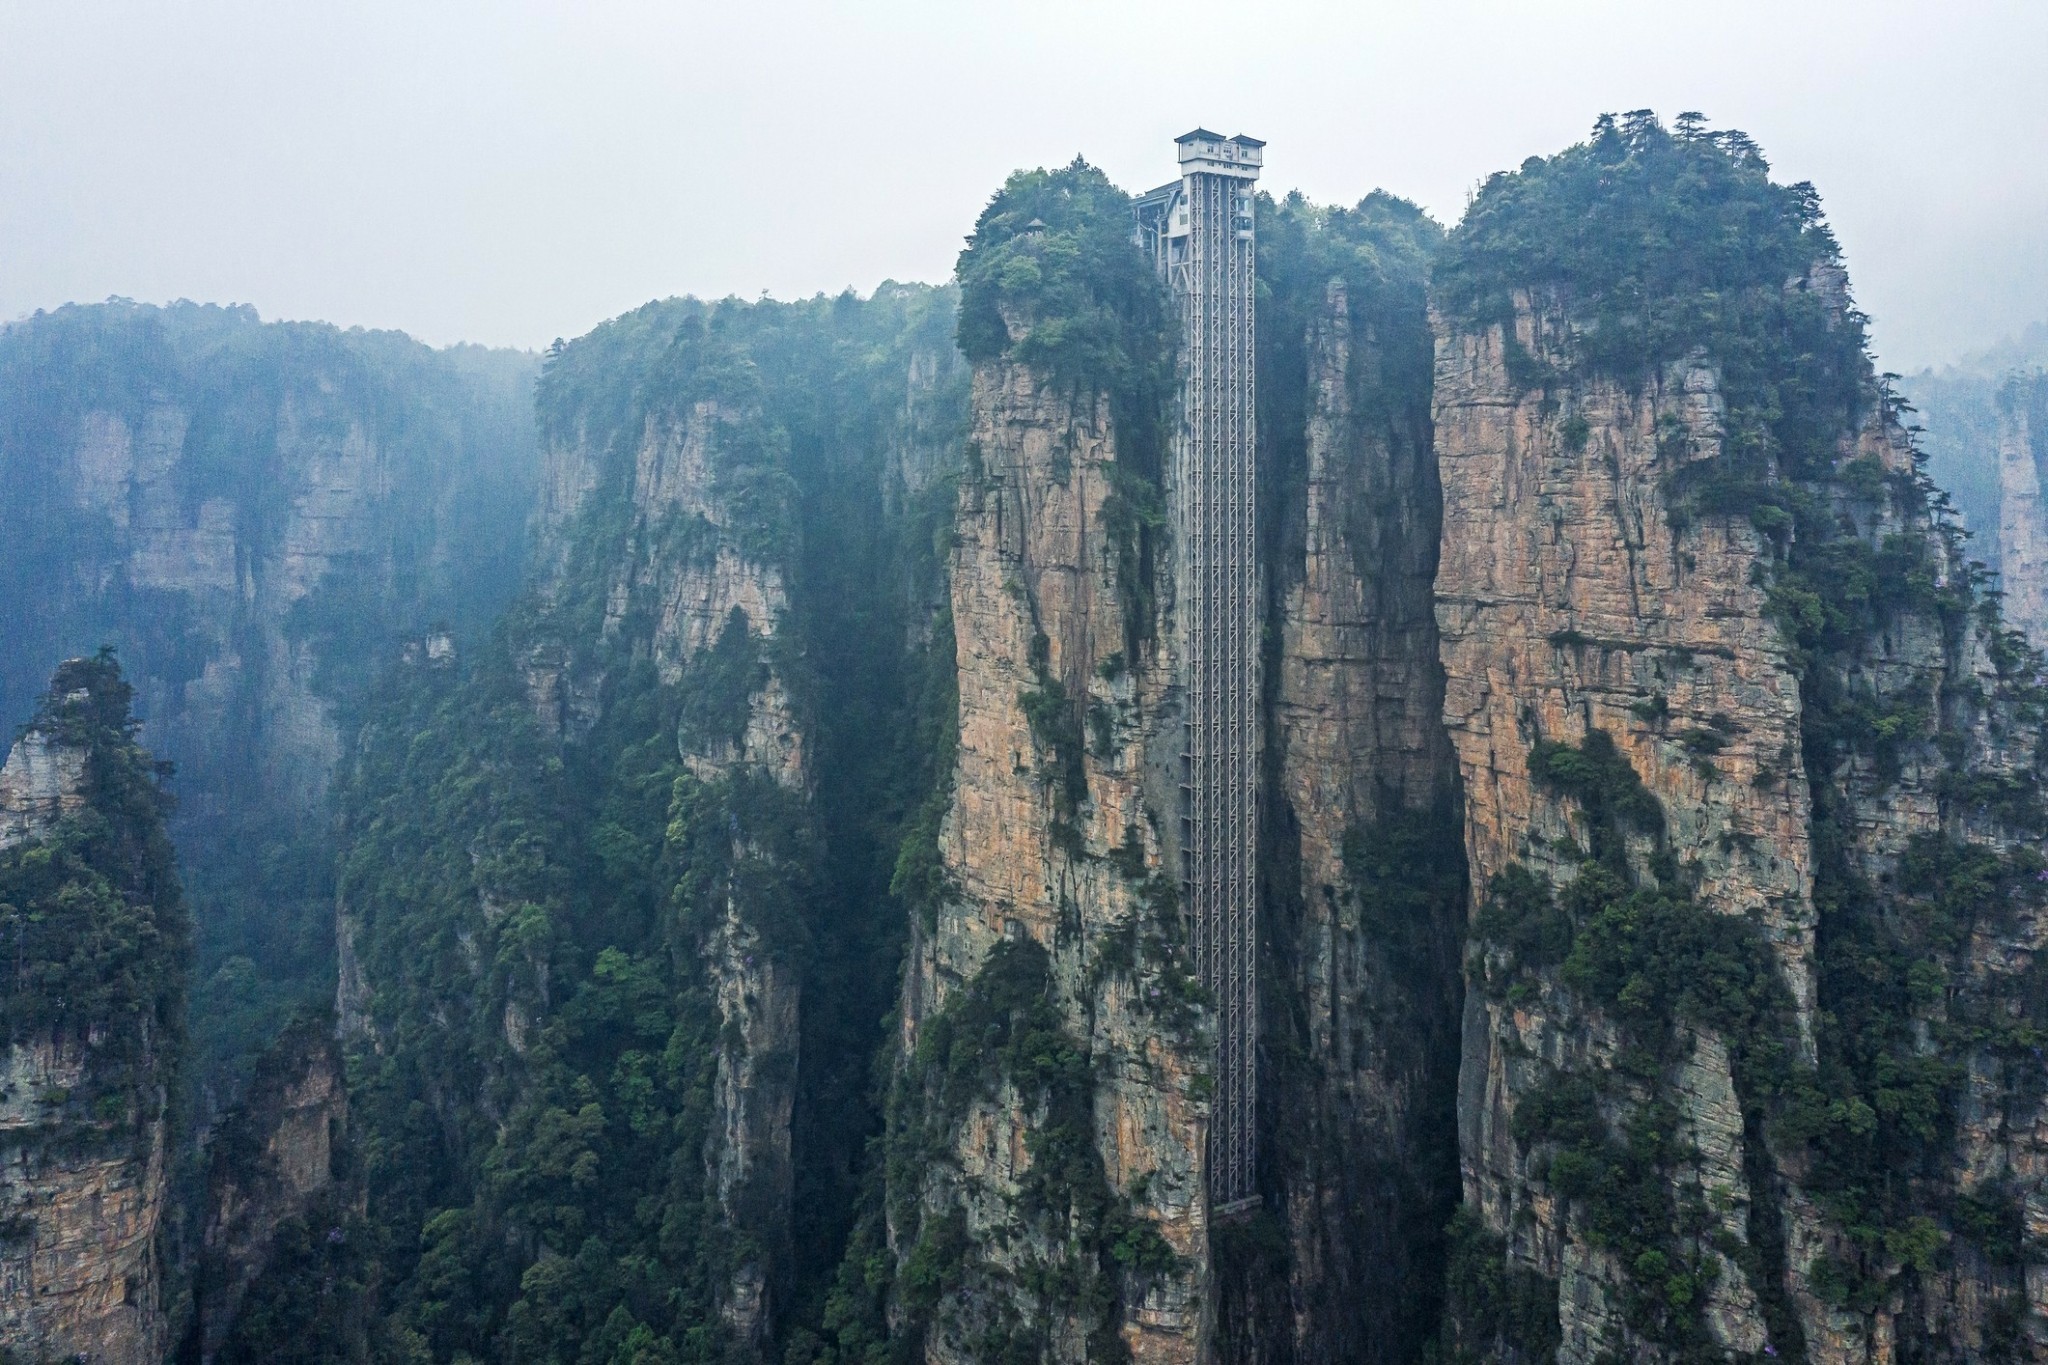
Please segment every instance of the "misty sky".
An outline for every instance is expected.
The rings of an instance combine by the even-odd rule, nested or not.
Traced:
[[[1979,348],[2048,315],[2048,2],[1569,3],[1066,3],[434,3],[96,3],[92,0],[0,0],[0,318],[107,295],[254,303],[265,315],[403,328],[429,340],[542,346],[655,296],[797,294],[948,275],[962,235],[1009,169],[1086,156],[1131,190],[1172,175],[1170,137],[1196,124],[1268,139],[1266,186],[1349,203],[1376,185],[1412,197],[1449,224],[1483,176],[1580,139],[1602,110],[1698,111],[1758,138],[1782,179],[1812,179],[1822,191],[1886,365],[1903,371]]]

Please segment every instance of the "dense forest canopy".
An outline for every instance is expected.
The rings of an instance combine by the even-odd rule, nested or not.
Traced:
[[[1531,156],[1516,173],[1498,172],[1486,181],[1434,267],[1433,284],[1443,306],[1468,317],[1501,316],[1516,290],[1554,286],[1568,293],[1587,358],[1609,367],[1649,367],[1680,357],[1717,329],[1739,327],[1751,291],[1806,277],[1816,265],[1838,265],[1839,251],[1811,184],[1776,184],[1760,149],[1741,132],[1710,130],[1696,113],[1683,115],[1668,130],[1648,110],[1599,120],[1589,140],[1548,158]]]
[[[1174,345],[1170,300],[1150,263],[1131,243],[1131,199],[1097,169],[1078,159],[1062,169],[1015,172],[982,213],[955,269],[961,293],[958,345],[971,361],[1007,354],[1063,382],[1085,384],[1104,393],[1154,386],[1167,378]]]

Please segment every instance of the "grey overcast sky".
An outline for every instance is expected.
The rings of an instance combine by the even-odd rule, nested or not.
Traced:
[[[2048,315],[2048,0],[1484,2],[1122,0],[582,3],[0,0],[0,318],[106,295],[253,303],[266,315],[402,328],[428,340],[542,346],[655,296],[794,295],[945,276],[976,213],[1009,170],[1086,156],[1132,190],[1171,175],[1170,137],[1196,124],[1268,139],[1267,187],[1349,203],[1376,185],[1415,199],[1448,224],[1484,175],[1580,139],[1600,111],[1696,109],[1758,138],[1782,179],[1813,179],[1825,198],[1885,364],[1902,371],[1979,348]]]

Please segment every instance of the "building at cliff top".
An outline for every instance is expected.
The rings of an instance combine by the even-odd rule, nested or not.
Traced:
[[[1263,142],[1196,129],[1176,139],[1181,177],[1138,198],[1136,234],[1172,290],[1182,321],[1182,416],[1174,448],[1171,489],[1177,545],[1177,611],[1185,722],[1181,785],[1182,892],[1194,962],[1217,1010],[1216,1092],[1207,1152],[1211,1203],[1219,1213],[1248,1204],[1254,1196],[1256,1116],[1256,958],[1259,591],[1257,565],[1255,370],[1255,219],[1253,187],[1263,162]]]

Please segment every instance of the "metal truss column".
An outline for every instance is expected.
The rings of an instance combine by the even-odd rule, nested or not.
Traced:
[[[1179,302],[1184,330],[1183,414],[1175,450],[1178,605],[1186,720],[1183,766],[1183,898],[1195,968],[1214,999],[1217,1027],[1214,1100],[1207,1155],[1211,1209],[1225,1214],[1255,1199],[1257,1076],[1257,849],[1260,604],[1256,555],[1255,249],[1251,189],[1261,158],[1258,142],[1198,132],[1180,139],[1183,176],[1177,195],[1167,186],[1140,203],[1153,209],[1152,246]]]

